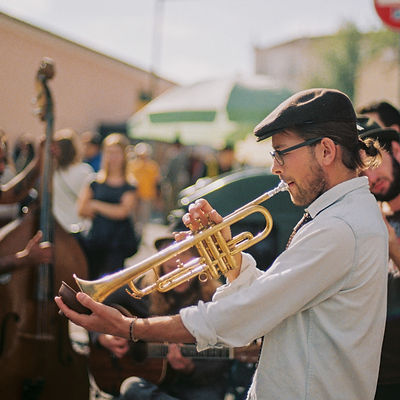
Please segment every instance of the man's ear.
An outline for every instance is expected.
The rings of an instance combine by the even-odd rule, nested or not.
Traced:
[[[337,155],[337,148],[333,140],[325,137],[321,140],[320,145],[320,149],[319,153],[320,157],[320,161],[325,165],[330,165],[335,159]]]
[[[392,151],[392,155],[400,164],[400,143],[396,141],[392,141],[391,145]]]

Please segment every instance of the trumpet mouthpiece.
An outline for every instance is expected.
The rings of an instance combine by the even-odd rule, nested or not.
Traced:
[[[287,183],[282,180],[281,180],[277,188],[280,190],[278,191],[284,191],[288,190],[288,186],[289,187]]]

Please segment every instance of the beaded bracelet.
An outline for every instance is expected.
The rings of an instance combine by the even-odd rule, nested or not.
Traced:
[[[133,316],[133,319],[130,324],[129,331],[130,340],[133,342],[136,342],[140,339],[135,338],[133,332],[133,328],[135,323],[137,319],[136,315],[134,318]]]

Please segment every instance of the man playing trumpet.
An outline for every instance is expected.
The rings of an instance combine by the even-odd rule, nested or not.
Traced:
[[[388,233],[376,202],[369,190],[367,177],[358,177],[361,170],[372,165],[379,159],[380,151],[372,141],[364,142],[358,138],[355,112],[349,98],[339,91],[328,89],[310,89],[296,94],[281,104],[254,129],[259,141],[271,137],[274,150],[271,154],[274,160],[272,171],[288,184],[288,190],[294,204],[306,207],[307,215],[286,249],[266,272],[257,269],[252,258],[246,253],[234,255],[239,267],[227,273],[227,284],[217,290],[212,301],[182,309],[178,315],[142,319],[126,318],[116,310],[94,301],[82,292],[76,298],[92,311],[92,315],[81,315],[68,308],[58,296],[56,302],[67,317],[87,329],[109,333],[134,340],[181,342],[196,342],[199,350],[220,345],[235,347],[244,346],[260,336],[264,338],[258,366],[247,399],[374,399],[385,320],[386,288],[388,252]],[[195,230],[210,220],[220,224],[222,218],[206,200],[197,200],[183,218],[183,222]],[[223,229],[225,239],[230,239],[230,229]],[[182,232],[175,239],[181,239],[186,235]]]

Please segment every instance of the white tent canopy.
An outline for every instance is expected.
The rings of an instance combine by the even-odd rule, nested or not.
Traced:
[[[266,76],[255,75],[250,77],[214,80],[200,82],[192,85],[171,88],[145,106],[128,120],[128,133],[130,137],[145,140],[158,140],[168,142],[174,142],[178,137],[183,144],[192,145],[208,145],[215,148],[223,147],[230,135],[241,130],[249,132],[252,128],[263,117],[260,117],[254,121],[254,109],[262,107],[260,115],[264,116],[269,112],[291,93]]]

